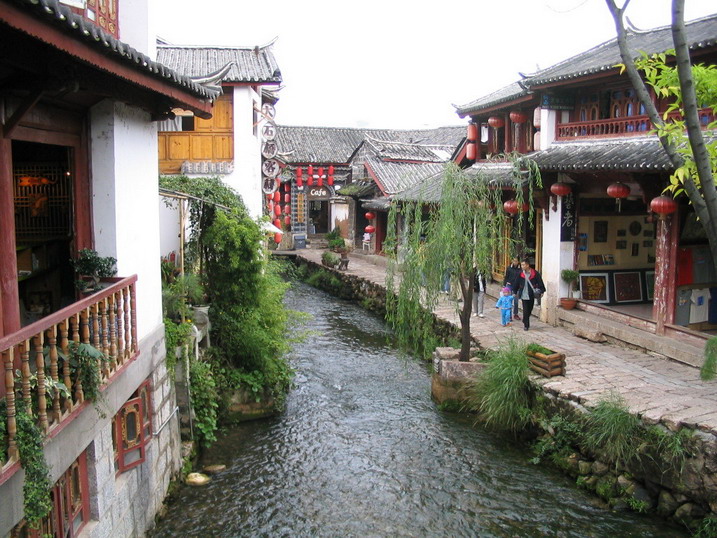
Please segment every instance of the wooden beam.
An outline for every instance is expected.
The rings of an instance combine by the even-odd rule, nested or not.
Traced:
[[[15,234],[13,180],[12,169],[12,145],[9,138],[0,138],[0,228],[2,232],[0,236],[0,307],[3,311],[2,321],[3,325],[0,329],[0,336],[8,335],[20,329],[20,316],[17,265]]]
[[[44,93],[44,90],[36,90],[30,94],[22,104],[22,105],[17,108],[13,114],[4,125],[3,132],[4,137],[10,138],[13,132],[25,115],[33,109]]]

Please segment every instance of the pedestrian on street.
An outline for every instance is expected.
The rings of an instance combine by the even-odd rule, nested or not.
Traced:
[[[513,257],[510,264],[506,269],[503,282],[503,287],[510,287],[514,295],[512,319],[519,320],[521,319],[519,313],[519,298],[517,294],[518,283],[518,279],[522,269],[518,257]]]
[[[476,272],[474,279],[473,300],[473,314],[481,318],[484,318],[484,303],[486,287],[486,279],[480,272]]]
[[[521,271],[518,277],[516,292],[522,303],[523,309],[523,320],[524,330],[528,331],[530,327],[530,317],[536,298],[540,298],[545,291],[545,287],[539,272],[532,268],[528,260],[524,260],[521,264]]]
[[[501,326],[511,326],[511,315],[514,299],[511,288],[507,287],[504,287],[501,292],[501,296],[496,303],[496,308],[501,310]]]

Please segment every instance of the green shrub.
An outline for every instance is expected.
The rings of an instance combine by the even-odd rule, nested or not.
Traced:
[[[624,465],[631,459],[637,456],[641,437],[640,421],[636,416],[630,413],[622,397],[615,393],[611,393],[601,400],[585,419],[585,429],[584,444],[587,449],[602,456],[616,466]]]
[[[330,251],[325,251],[322,255],[321,259],[323,264],[328,267],[334,267],[338,266],[340,262],[340,258],[334,253]]]
[[[717,337],[712,337],[707,342],[705,346],[704,355],[705,359],[702,367],[700,371],[700,376],[702,380],[709,380],[713,379],[717,373]]]
[[[659,464],[667,466],[665,473],[671,469],[675,471],[678,475],[682,473],[686,460],[693,455],[694,449],[694,441],[693,431],[684,428],[674,433],[668,431],[658,426],[651,426],[646,433],[646,445],[655,451],[655,458]]]
[[[554,351],[535,343],[531,343],[526,346],[526,352],[536,353],[540,353],[544,355],[550,355],[554,353]]]
[[[528,375],[528,359],[524,352],[524,346],[512,338],[501,345],[490,362],[467,392],[467,407],[479,414],[479,418],[491,426],[511,431],[519,431],[531,423],[531,386]]]
[[[579,423],[565,418],[557,413],[548,419],[542,419],[539,426],[547,433],[539,439],[533,448],[536,455],[531,461],[537,464],[547,459],[560,466],[564,465],[562,461],[575,451],[584,435],[582,428]]]
[[[190,365],[191,401],[194,414],[193,426],[196,438],[204,446],[208,446],[216,440],[217,418],[217,412],[219,405],[219,396],[216,390],[216,384],[210,364],[201,360],[191,360]]]
[[[341,238],[341,233],[339,228],[337,227],[336,227],[331,230],[331,232],[327,233],[325,237],[326,237],[327,241],[331,241],[333,240],[340,239],[343,241]]]
[[[337,251],[346,248],[346,244],[344,240],[345,239],[339,238],[335,239],[330,239],[327,244],[328,248],[332,250],[333,251]]]

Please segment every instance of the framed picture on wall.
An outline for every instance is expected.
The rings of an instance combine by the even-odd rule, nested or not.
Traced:
[[[617,237],[626,237],[627,233],[626,234],[627,230],[625,229],[618,229],[617,232]]]
[[[621,250],[626,250],[627,248],[627,241],[625,240],[620,240],[616,241],[616,249]]]
[[[639,271],[632,271],[630,272],[617,272],[613,274],[615,299],[617,303],[634,302],[639,302],[643,300],[642,289],[641,276]]]
[[[582,295],[582,299],[589,301],[600,303],[608,303],[610,295],[609,290],[609,284],[608,273],[580,273],[580,287]]]
[[[631,254],[633,256],[638,256],[639,254],[639,243],[632,243]]]
[[[654,300],[654,289],[655,271],[645,271],[645,286],[646,290],[647,300]]]
[[[608,221],[594,221],[594,237],[593,241],[596,243],[603,243],[607,242],[608,230]]]

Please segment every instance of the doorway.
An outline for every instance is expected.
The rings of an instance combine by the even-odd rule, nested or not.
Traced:
[[[19,309],[21,326],[25,326],[62,308],[75,301],[74,272],[70,263],[74,233],[72,149],[64,146],[18,141],[12,141],[12,169],[15,233],[15,244],[17,259]]]
[[[329,232],[329,205],[328,200],[310,200],[309,205],[309,234],[324,234]]]

